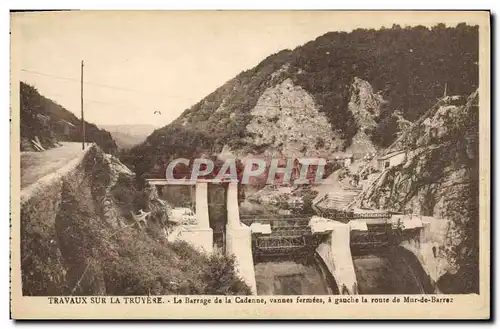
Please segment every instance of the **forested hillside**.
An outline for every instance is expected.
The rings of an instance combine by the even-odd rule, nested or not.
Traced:
[[[399,129],[398,120],[415,121],[445,93],[452,95],[468,95],[478,88],[478,27],[461,24],[452,28],[441,24],[431,28],[420,26],[403,28],[399,26],[377,30],[358,29],[351,32],[330,32],[293,50],[284,50],[268,57],[255,67],[241,73],[186,111],[170,125],[156,131],[142,144],[134,148],[125,160],[139,174],[162,172],[166,161],[175,156],[189,156],[200,152],[219,153],[224,147],[247,152],[258,152],[268,146],[263,144],[255,145],[255,133],[247,130],[257,107],[277,108],[284,113],[287,108],[313,107],[321,117],[326,117],[337,142],[335,149],[342,150],[350,146],[352,139],[361,128],[377,147],[387,147],[395,140]],[[382,100],[373,127],[360,127],[349,108],[355,77],[370,83],[376,96]],[[294,103],[294,93],[314,100]],[[309,145],[301,154],[308,155],[315,145]],[[296,119],[297,114],[289,114],[295,122],[295,126],[301,124]],[[273,122],[278,117],[266,119]],[[271,97],[264,94],[275,93]],[[289,94],[285,88],[292,90]]]
[[[43,149],[54,147],[58,141],[64,141],[81,142],[82,138],[82,129],[81,120],[72,113],[54,101],[41,95],[36,88],[21,81],[20,86],[20,121],[21,151],[26,151],[33,150],[32,140],[38,139]],[[117,146],[110,133],[105,130],[99,128],[93,124],[85,122],[86,142],[93,142],[100,146],[107,153],[115,153],[117,150]]]

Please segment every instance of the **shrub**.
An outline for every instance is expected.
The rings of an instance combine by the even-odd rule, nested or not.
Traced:
[[[229,257],[216,253],[214,253],[209,256],[207,265],[203,274],[202,275],[203,281],[206,285],[204,289],[204,294],[213,295],[228,295],[251,294],[250,288],[235,274],[235,257]]]
[[[319,137],[318,137],[316,141],[315,148],[318,149],[323,148],[325,146],[325,142],[323,138]]]
[[[143,232],[130,232],[119,238],[118,257],[106,265],[105,277],[107,293],[113,295],[175,294],[226,294],[230,295],[250,293],[250,289],[241,279],[236,276],[234,266],[234,259],[226,256],[214,254],[207,256],[199,252],[186,242],[164,243],[155,241]]]

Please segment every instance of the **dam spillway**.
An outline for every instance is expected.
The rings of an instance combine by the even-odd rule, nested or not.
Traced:
[[[358,286],[358,294],[374,295],[379,294],[426,294],[434,292],[427,276],[414,255],[402,247],[391,247],[372,250],[362,254],[357,253],[353,254],[353,263]],[[306,259],[280,258],[270,259],[255,264],[255,276],[258,295],[339,295],[339,290],[337,284],[321,259],[313,256]]]
[[[372,250],[364,253],[353,254],[353,262],[358,284],[359,294],[423,294],[434,293],[434,289],[430,283],[429,279],[418,260],[411,252],[402,247],[387,247]]]
[[[324,213],[323,217],[312,215],[240,215],[237,199],[237,183],[228,183],[225,189],[225,206],[219,211],[228,215],[223,223],[222,240],[217,249],[235,257],[235,269],[238,274],[249,286],[253,294],[265,295],[358,294],[433,293],[427,276],[415,254],[399,246],[402,239],[419,239],[418,233],[423,226],[413,220],[407,221],[399,215],[395,217],[388,213],[365,212],[361,213]],[[211,227],[211,217],[221,217],[209,214],[207,182],[196,182],[196,210],[197,224],[182,234],[179,238],[190,242],[206,252],[212,252],[217,235],[221,233]],[[398,224],[404,222],[402,228]]]
[[[268,220],[272,227],[272,233],[264,237],[253,236],[253,242],[257,295],[278,295],[339,294],[339,286],[342,294],[413,294],[434,293],[428,277],[416,256],[405,248],[398,246],[401,235],[393,231],[390,224],[381,224],[369,225],[367,231],[347,231],[348,238],[340,245],[336,242],[346,234],[337,235],[311,234],[302,221]],[[341,283],[351,283],[352,289],[347,289]],[[266,241],[266,248],[262,248],[262,241]],[[345,267],[340,272],[337,267]],[[329,261],[336,264],[328,266]],[[322,248],[316,248],[320,243]],[[344,269],[349,264],[350,269]],[[338,254],[339,249],[344,250]],[[274,241],[271,245],[268,241]]]
[[[318,264],[313,260],[303,263],[291,260],[285,261],[275,260],[255,264],[255,271],[257,286],[257,295],[324,295],[335,294],[328,282],[322,269],[320,269]]]

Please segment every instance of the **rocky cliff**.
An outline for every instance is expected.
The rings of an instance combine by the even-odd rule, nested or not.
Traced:
[[[445,217],[447,200],[453,200],[462,189],[467,188],[472,179],[477,179],[478,143],[478,134],[477,121],[478,115],[477,92],[467,98],[449,97],[440,101],[423,117],[419,120],[409,129],[388,149],[383,153],[388,154],[393,152],[402,151],[406,152],[406,160],[399,166],[391,168],[380,177],[374,188],[367,192],[360,205],[365,207],[376,208],[385,208],[397,211],[402,211],[408,208],[427,216]]]
[[[443,250],[449,262],[455,265],[457,273],[464,276],[461,284],[464,291],[476,291],[478,282],[471,279],[478,276],[469,275],[471,271],[477,271],[479,205],[478,136],[478,95],[477,91],[468,97],[450,96],[443,98],[399,138],[393,144],[386,152],[402,151],[406,152],[406,159],[400,164],[382,172],[370,189],[366,190],[358,205],[365,208],[377,208],[395,211],[409,211],[426,216],[448,220],[450,224],[447,235],[446,250]]]
[[[372,132],[377,128],[382,106],[386,103],[380,93],[375,93],[372,86],[369,82],[356,77],[355,76],[350,89],[350,100],[349,98],[348,108],[352,115],[356,124],[357,133],[353,137],[347,151],[353,154],[368,154],[375,153],[377,149],[372,142],[371,137]]]
[[[330,154],[343,148],[344,142],[340,134],[332,132],[332,128],[325,115],[319,111],[311,95],[299,86],[295,86],[291,78],[286,80],[271,88],[266,89],[255,106],[250,112],[252,118],[246,129],[250,136],[245,138],[245,141],[261,154],[277,157],[294,157],[313,156],[326,157]]]

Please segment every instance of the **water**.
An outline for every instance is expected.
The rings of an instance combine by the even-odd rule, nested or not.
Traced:
[[[363,254],[353,254],[353,262],[360,294],[414,294],[433,293],[434,291],[427,276],[415,256],[410,252],[401,247],[377,249]],[[335,295],[339,293],[335,282],[321,261],[314,257],[310,257],[302,263],[295,260],[276,260],[260,262],[255,265],[255,271],[258,295]]]
[[[322,295],[333,294],[336,288],[331,286],[328,281],[327,276],[322,272],[324,271],[318,263],[312,259],[303,264],[293,260],[283,261],[269,261],[255,264],[255,271],[257,286],[257,295]]]
[[[353,262],[358,284],[359,294],[415,294],[432,293],[433,291],[428,278],[413,254],[406,252],[400,248],[388,248],[361,255],[357,255],[353,257]]]

